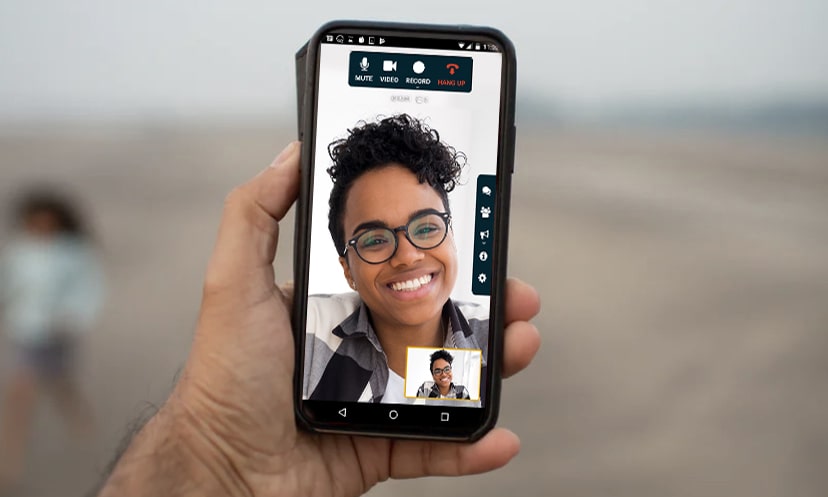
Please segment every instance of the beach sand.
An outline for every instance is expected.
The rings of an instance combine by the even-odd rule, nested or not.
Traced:
[[[522,436],[522,453],[506,468],[486,475],[391,482],[372,489],[369,496],[417,496],[450,492],[453,497],[510,495],[728,497],[819,496],[828,494],[828,234],[828,140],[823,136],[782,136],[701,130],[519,129],[511,227],[510,273],[537,286],[544,305],[535,322],[544,338],[541,352],[528,370],[504,383],[500,423]],[[252,123],[245,125],[136,124],[12,130],[0,132],[0,202],[35,180],[63,185],[81,199],[99,241],[106,265],[108,297],[100,322],[83,341],[80,377],[95,406],[98,430],[94,440],[73,441],[47,398],[39,406],[21,496],[82,495],[95,485],[132,419],[162,403],[187,355],[198,310],[203,273],[213,242],[225,194],[264,167],[292,136],[292,129]],[[285,223],[276,268],[279,281],[291,278],[292,212]]]

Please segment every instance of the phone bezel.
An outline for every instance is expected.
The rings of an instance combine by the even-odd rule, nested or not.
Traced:
[[[353,21],[331,21],[320,27],[296,55],[298,123],[299,138],[302,142],[301,186],[297,206],[294,251],[294,305],[292,314],[296,354],[294,381],[295,412],[299,425],[311,431],[402,438],[471,441],[479,439],[495,425],[499,411],[504,319],[504,299],[508,246],[508,223],[515,140],[514,113],[516,78],[516,60],[514,46],[504,34],[490,27]],[[460,35],[471,40],[496,43],[504,54],[501,87],[496,177],[497,183],[495,202],[495,245],[493,256],[489,348],[485,405],[479,408],[411,405],[332,402],[328,415],[320,416],[317,409],[323,401],[306,401],[302,398],[303,370],[310,241],[310,214],[312,210],[314,140],[317,112],[316,84],[319,76],[319,50],[324,34],[358,30],[378,36],[398,36],[454,38]],[[415,408],[419,419],[427,420],[423,413],[451,410],[460,421],[445,425],[428,421],[409,424],[383,421],[383,413],[397,409],[401,414]],[[358,420],[336,419],[337,406],[344,406],[360,414]]]

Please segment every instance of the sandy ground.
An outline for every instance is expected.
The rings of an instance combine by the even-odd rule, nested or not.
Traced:
[[[476,477],[390,482],[372,489],[370,496],[416,496],[449,492],[452,496],[651,496],[814,497],[828,494],[828,230],[828,140],[822,137],[728,134],[705,131],[520,130],[511,224],[511,273],[535,283],[545,304],[536,322],[545,340],[542,350],[529,370],[505,383],[501,422],[523,437],[522,453],[505,469]],[[96,439],[77,443],[67,435],[51,404],[44,399],[38,411],[22,496],[81,496],[95,484],[131,420],[164,399],[187,353],[199,301],[202,272],[209,254],[225,192],[263,167],[291,136],[291,129],[252,125],[215,127],[138,125],[71,129],[54,128],[0,133],[0,201],[35,178],[65,185],[82,197],[104,250],[109,291],[105,314],[83,345],[82,380],[98,414]],[[280,280],[289,278],[290,243],[283,243],[276,270]]]

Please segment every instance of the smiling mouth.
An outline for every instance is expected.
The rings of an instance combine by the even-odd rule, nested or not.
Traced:
[[[432,281],[433,276],[431,273],[417,278],[415,278],[407,281],[395,282],[388,284],[388,287],[397,292],[408,292],[415,291]]]

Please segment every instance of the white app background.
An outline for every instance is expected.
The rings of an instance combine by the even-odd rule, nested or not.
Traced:
[[[332,183],[326,169],[332,164],[326,147],[333,141],[347,136],[347,130],[359,125],[360,121],[373,122],[380,118],[405,113],[423,121],[439,133],[441,141],[466,154],[467,160],[458,186],[449,195],[456,244],[458,252],[458,276],[452,299],[488,306],[489,297],[473,295],[471,289],[474,240],[477,235],[474,231],[477,175],[496,173],[502,55],[498,53],[471,53],[467,51],[432,50],[409,48],[354,46],[321,44],[317,128],[314,171],[314,203],[312,213],[309,285],[309,294],[329,294],[350,292],[327,226],[329,197]],[[364,52],[397,53],[466,57],[473,56],[472,91],[468,93],[439,91],[360,87],[348,85],[350,53],[355,50]],[[392,54],[386,59],[394,61]]]

